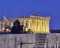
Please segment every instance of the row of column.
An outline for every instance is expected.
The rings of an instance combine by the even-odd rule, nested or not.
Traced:
[[[39,20],[35,20],[33,28],[34,27],[35,28],[35,32],[45,33],[49,32],[49,21],[48,20],[40,19]]]
[[[24,19],[26,20],[23,19],[19,21],[22,23],[23,23],[23,24],[25,28],[25,30],[31,29],[31,31],[39,33],[40,32],[41,33],[45,33],[49,32],[49,20],[47,19]],[[4,30],[4,23],[0,23],[0,31],[3,30]],[[11,23],[11,26],[13,26],[13,23]]]
[[[27,28],[32,30],[33,32],[37,32],[40,33],[38,32],[45,33],[49,32],[49,20],[47,19],[30,19],[26,20],[28,19],[24,20],[24,19],[19,22],[25,22],[23,23],[25,27],[26,25],[27,27]]]

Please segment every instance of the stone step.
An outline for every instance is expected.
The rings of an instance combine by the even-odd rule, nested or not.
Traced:
[[[46,39],[46,34],[36,34],[36,48],[44,48],[44,46]]]

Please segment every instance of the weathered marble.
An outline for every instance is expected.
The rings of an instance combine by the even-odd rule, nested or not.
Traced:
[[[22,48],[37,48],[35,47],[39,45],[36,44],[36,40],[38,42],[36,39],[36,34],[0,34],[0,48],[20,48],[21,46],[20,42],[21,44],[21,42],[25,44],[22,45]],[[53,47],[56,48],[60,47],[60,33],[54,33],[52,34],[47,34],[46,39],[44,44],[44,48],[48,48],[46,47],[51,48]],[[40,44],[39,46],[41,47]],[[41,37],[40,38],[41,40]]]
[[[20,48],[20,45],[22,44],[20,44],[22,40],[22,43],[26,43],[22,45],[22,48],[33,48],[33,47],[35,44],[35,35],[33,34],[3,34],[5,35],[0,35],[0,48]]]

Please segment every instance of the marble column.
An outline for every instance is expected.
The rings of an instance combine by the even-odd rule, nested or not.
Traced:
[[[10,26],[12,27],[13,26],[13,22],[12,21]]]
[[[43,18],[41,21],[41,27],[43,33]]]
[[[45,23],[44,18],[42,23],[43,31],[44,33],[45,31]]]
[[[42,19],[40,19],[40,32],[42,32]]]
[[[45,20],[45,30],[48,34],[49,30],[49,21],[47,20]]]
[[[4,23],[2,23],[2,31],[4,31],[5,30],[4,25]]]

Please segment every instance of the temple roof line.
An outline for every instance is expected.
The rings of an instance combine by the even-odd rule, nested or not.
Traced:
[[[48,16],[42,17],[44,16],[36,16],[33,15],[29,16],[20,16],[16,18],[34,18],[32,17],[37,18],[43,18],[50,19],[50,17]]]
[[[32,15],[28,16],[22,16],[16,17],[19,18],[34,18],[41,19],[39,18],[44,19],[48,19],[49,21],[50,17],[48,16],[44,16],[46,17],[42,16]],[[8,20],[13,21],[11,20],[16,20],[16,18],[10,18],[10,19],[6,18],[6,16],[3,17],[5,18],[1,20],[0,18],[0,22],[1,21],[5,19]]]

